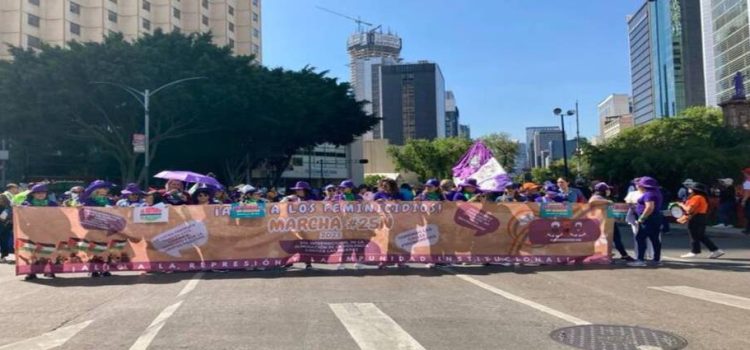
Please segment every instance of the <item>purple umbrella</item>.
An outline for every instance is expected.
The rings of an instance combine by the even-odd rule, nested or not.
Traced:
[[[215,178],[197,173],[186,171],[172,171],[169,170],[158,173],[153,177],[170,180],[178,180],[183,182],[192,183],[197,183],[220,187],[221,185]]]

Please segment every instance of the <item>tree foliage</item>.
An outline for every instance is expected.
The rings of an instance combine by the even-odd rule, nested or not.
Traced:
[[[657,178],[664,187],[675,189],[686,177],[710,184],[723,177],[739,177],[741,169],[750,165],[750,131],[734,129],[724,127],[721,111],[714,108],[694,107],[686,110],[677,117],[656,120],[646,125],[624,131],[614,139],[600,146],[587,146],[584,150],[584,155],[590,166],[591,176],[615,184],[624,184],[636,176],[648,175]]]
[[[364,177],[364,185],[366,185],[370,187],[377,187],[378,184],[380,180],[385,179],[386,177],[382,175],[368,175]]]
[[[414,172],[423,180],[431,178],[436,178],[443,179],[452,177],[452,167],[469,148],[473,141],[462,138],[440,138],[431,140],[421,139],[410,140],[403,146],[392,146],[388,149],[388,153],[393,159],[398,171],[405,170]]]
[[[515,165],[515,160],[518,153],[519,142],[511,140],[510,135],[506,133],[493,133],[479,138],[493,153],[498,162],[504,167],[507,172],[513,172]]]
[[[276,171],[277,178],[297,150],[323,143],[343,145],[370,129],[378,120],[362,112],[362,103],[354,100],[350,86],[309,67],[301,70],[269,69],[253,63],[253,57],[232,56],[229,48],[214,46],[208,34],[184,34],[155,32],[132,42],[125,41],[121,34],[114,34],[101,43],[70,43],[67,48],[45,46],[40,53],[13,48],[14,61],[0,63],[0,134],[12,143],[12,164],[20,176],[40,173],[112,178],[126,182],[151,176],[140,171],[144,156],[133,153],[131,142],[132,134],[143,132],[143,107],[128,93],[114,86],[93,84],[96,80],[130,86],[139,90],[154,89],[168,82],[189,77],[202,76],[208,79],[187,82],[161,91],[151,99],[150,152],[153,172],[165,168],[181,168],[205,172],[212,171],[232,182],[261,164]]]

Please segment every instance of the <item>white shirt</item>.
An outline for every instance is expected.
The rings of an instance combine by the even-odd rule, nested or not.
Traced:
[[[743,182],[743,190],[750,191],[750,180],[747,180]]]

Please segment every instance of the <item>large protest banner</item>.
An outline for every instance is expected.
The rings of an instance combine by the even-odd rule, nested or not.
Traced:
[[[246,269],[281,266],[290,262],[307,261],[316,263],[360,262],[369,264],[406,262],[487,263],[512,262],[554,264],[571,262],[608,263],[614,221],[608,217],[608,205],[551,204],[547,205],[511,203],[399,202],[303,202],[299,203],[269,203],[264,206],[241,207],[228,205],[127,208],[50,208],[20,207],[13,209],[17,256],[16,274],[51,272],[134,271],[183,271],[213,269]]]

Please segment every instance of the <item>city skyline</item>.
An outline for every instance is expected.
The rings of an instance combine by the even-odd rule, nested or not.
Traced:
[[[484,1],[430,7],[430,16],[413,16],[425,7],[426,2],[362,1],[354,3],[336,0],[324,0],[313,3],[303,3],[281,0],[264,3],[264,65],[297,69],[308,65],[324,70],[343,81],[351,80],[344,40],[357,29],[356,23],[315,8],[320,6],[382,26],[383,32],[392,31],[403,39],[402,57],[406,63],[427,60],[439,64],[445,77],[446,89],[453,91],[461,109],[461,123],[472,125],[477,137],[495,132],[508,132],[514,139],[523,140],[526,126],[546,125],[553,126],[560,124],[551,111],[556,107],[570,110],[578,99],[580,106],[581,135],[590,138],[599,134],[597,105],[604,96],[613,93],[630,93],[630,75],[626,17],[638,9],[640,1],[585,2],[574,8],[554,2],[545,2],[543,8],[523,1],[506,1],[499,3]],[[576,130],[574,117],[566,120],[566,130]],[[497,21],[498,16],[517,20]],[[561,26],[547,25],[558,20]]]

